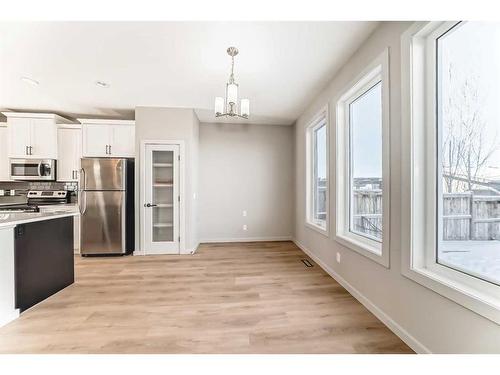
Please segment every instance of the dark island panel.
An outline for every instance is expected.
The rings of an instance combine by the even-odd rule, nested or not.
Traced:
[[[73,216],[52,219],[17,225],[15,229],[15,263],[16,307],[23,311],[70,285],[74,282],[73,227]]]

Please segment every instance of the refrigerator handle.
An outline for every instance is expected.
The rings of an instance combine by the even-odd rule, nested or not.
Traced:
[[[86,173],[84,168],[81,168],[81,172],[80,174],[82,177],[83,183],[81,183],[79,184],[81,189],[84,190],[86,190]]]
[[[79,198],[79,207],[80,215],[84,214],[86,210],[86,190],[85,192],[86,186],[86,174],[84,168],[81,168],[81,174],[80,172],[81,180],[79,186],[79,193],[80,191]],[[83,212],[82,209],[82,205],[83,207]]]

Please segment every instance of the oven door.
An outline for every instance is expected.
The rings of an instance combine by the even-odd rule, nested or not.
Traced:
[[[56,161],[51,159],[10,159],[10,176],[12,180],[33,181],[54,181],[56,176]]]

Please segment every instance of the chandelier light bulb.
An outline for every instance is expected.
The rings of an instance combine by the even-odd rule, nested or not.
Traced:
[[[250,103],[249,99],[243,99],[242,98],[240,107],[241,109],[241,116],[245,118],[248,118],[250,114],[250,109],[249,111]]]
[[[216,97],[215,100],[215,115],[217,116],[222,114],[223,112],[224,114],[224,98],[220,97]]]

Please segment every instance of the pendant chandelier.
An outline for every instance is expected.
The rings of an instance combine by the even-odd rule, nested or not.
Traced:
[[[234,58],[238,53],[238,49],[235,47],[229,47],[227,50],[228,55],[231,56],[231,73],[229,77],[229,80],[226,85],[226,98],[218,97],[215,98],[215,117],[237,117],[247,119],[249,118],[249,99],[241,99],[240,107],[240,111],[238,114],[238,85],[234,78]]]

